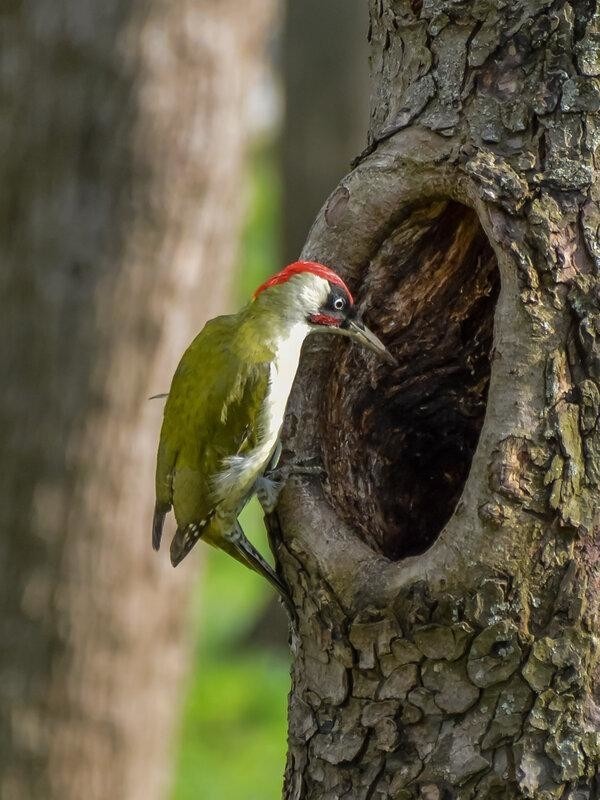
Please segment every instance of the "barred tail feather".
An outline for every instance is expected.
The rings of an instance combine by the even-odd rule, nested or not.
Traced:
[[[282,598],[286,606],[292,615],[295,614],[287,588],[273,569],[266,561],[257,549],[251,543],[244,534],[238,522],[236,527],[232,533],[225,539],[230,548],[222,548],[228,550],[235,558],[248,567],[264,577],[275,589]]]
[[[178,527],[171,543],[170,552],[170,558],[173,567],[175,567],[184,559],[204,533],[206,527],[211,521],[215,513],[213,508],[205,518],[196,523],[190,523],[183,529]]]

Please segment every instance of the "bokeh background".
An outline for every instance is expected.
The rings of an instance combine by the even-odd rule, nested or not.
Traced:
[[[0,406],[0,534],[0,796],[4,800],[101,800],[273,800],[280,796],[285,757],[289,666],[285,617],[267,585],[222,554],[199,546],[174,575],[165,552],[150,554],[153,461],[161,414],[160,401],[146,402],[148,395],[166,390],[182,349],[210,316],[239,307],[266,276],[297,258],[316,212],[366,143],[369,89],[367,46],[368,11],[364,0],[253,0],[242,8],[229,0],[86,2],[40,0],[37,4],[10,1],[0,12],[3,52],[0,58],[0,91],[8,110],[0,127],[0,236],[3,297],[2,366],[6,387]],[[243,527],[264,553],[267,547],[260,509],[253,501],[243,513]]]

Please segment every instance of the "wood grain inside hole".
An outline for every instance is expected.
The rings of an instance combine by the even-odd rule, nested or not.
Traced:
[[[367,310],[365,321],[380,335],[400,362],[394,369],[357,347],[339,347],[335,354],[322,430],[324,458],[329,476],[331,499],[339,514],[357,528],[368,542],[394,560],[420,553],[430,546],[452,514],[463,489],[484,419],[491,366],[494,311],[500,284],[495,256],[474,212],[458,203],[443,201],[411,210],[386,240],[372,260],[357,302]]]

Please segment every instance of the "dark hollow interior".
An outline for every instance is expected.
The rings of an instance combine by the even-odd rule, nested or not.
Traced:
[[[393,367],[355,346],[336,348],[323,419],[323,449],[332,500],[339,514],[361,531],[366,540],[393,560],[421,553],[431,545],[453,513],[465,483],[483,423],[490,375],[494,311],[500,284],[495,256],[474,212],[456,202],[442,201],[408,212],[371,261],[357,299],[368,325],[382,338],[399,362]]]

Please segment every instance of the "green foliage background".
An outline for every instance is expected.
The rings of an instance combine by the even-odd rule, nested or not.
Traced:
[[[286,705],[289,686],[289,664],[284,650],[254,646],[248,639],[248,634],[271,596],[271,590],[265,582],[220,552],[207,548],[204,572],[195,598],[198,642],[185,704],[179,741],[176,774],[172,800],[275,800],[280,797],[286,746]],[[273,148],[262,146],[251,161],[249,214],[240,252],[240,268],[234,286],[234,302],[238,306],[247,300],[255,287],[278,267],[277,246],[279,195],[278,173]],[[245,532],[264,553],[268,553],[260,506],[254,501],[244,510],[241,520]]]

